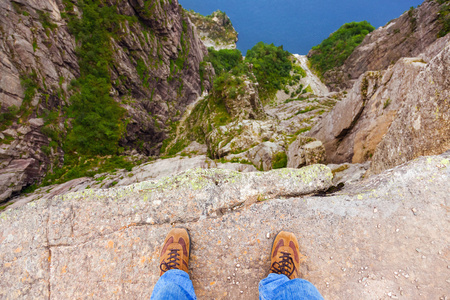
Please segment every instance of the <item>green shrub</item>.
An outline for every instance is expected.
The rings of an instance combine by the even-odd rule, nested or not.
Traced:
[[[438,0],[439,4],[443,4],[440,9],[439,14],[438,20],[442,25],[442,29],[438,32],[438,37],[442,37],[446,35],[450,32],[450,1],[446,0]]]
[[[329,70],[333,69],[342,65],[344,62],[351,54],[358,45],[362,42],[366,35],[375,29],[371,24],[366,21],[346,23],[335,32],[333,33],[319,45],[312,48],[313,54],[310,58],[312,68],[322,74]]]
[[[275,154],[274,154],[272,158],[272,169],[276,169],[285,168],[287,165],[287,160],[288,160],[287,156],[285,152],[279,152]]]
[[[283,88],[290,78],[290,72],[292,69],[292,63],[288,58],[292,55],[288,52],[283,50],[283,46],[277,47],[272,44],[267,44],[260,42],[251,49],[247,51],[247,55],[245,61],[253,65],[253,71],[259,84],[259,90],[261,99],[267,100],[272,99],[277,91]]]
[[[205,61],[210,62],[213,66],[217,77],[223,73],[231,71],[234,68],[241,64],[243,59],[242,55],[240,51],[236,49],[232,50],[225,49],[217,51],[212,48],[208,48],[208,55],[205,59]]]
[[[0,113],[0,131],[1,131],[5,130],[8,126],[12,125],[13,120],[15,119],[19,111],[19,109],[15,106],[14,105],[9,107],[5,113]]]
[[[109,94],[112,88],[109,68],[112,64],[112,51],[109,39],[118,31],[122,16],[118,15],[116,6],[102,6],[100,0],[85,0],[79,2],[79,7],[83,13],[81,19],[70,15],[68,24],[69,28],[81,45],[77,50],[81,75],[72,85],[76,92],[70,99],[71,105],[68,111],[69,116],[73,118],[72,127],[69,131],[64,146],[64,151],[93,155],[118,154],[118,142],[125,130],[123,123],[125,111]]]

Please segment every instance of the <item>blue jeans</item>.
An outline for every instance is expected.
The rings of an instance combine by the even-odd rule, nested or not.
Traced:
[[[316,287],[306,280],[300,279],[289,280],[285,275],[274,274],[270,274],[267,278],[263,279],[259,284],[259,298],[262,300],[282,299],[287,300],[294,299],[323,300],[323,299]],[[151,300],[170,300],[175,299],[186,300],[197,299],[192,282],[186,272],[179,270],[169,270],[160,278],[154,288],[151,298]]]

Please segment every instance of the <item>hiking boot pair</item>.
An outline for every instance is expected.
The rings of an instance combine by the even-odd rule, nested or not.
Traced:
[[[283,274],[287,276],[290,279],[298,278],[300,274],[299,273],[300,259],[299,244],[294,234],[289,232],[281,231],[275,238],[273,242],[271,254],[271,264],[270,273]],[[184,228],[173,228],[166,237],[160,258],[160,277],[169,270],[173,269],[177,269],[188,272],[188,266],[191,248],[190,237],[188,230]]]

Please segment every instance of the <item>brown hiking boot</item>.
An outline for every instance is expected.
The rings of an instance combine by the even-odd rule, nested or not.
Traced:
[[[282,274],[286,275],[290,279],[299,278],[300,272],[299,270],[301,257],[304,257],[300,254],[298,241],[293,233],[282,231],[275,237],[273,244],[271,255],[271,264],[270,273]]]
[[[168,234],[164,242],[160,257],[160,277],[167,271],[173,269],[178,269],[183,271],[188,272],[188,266],[190,254],[190,247],[191,249],[189,232],[184,228],[173,228]]]

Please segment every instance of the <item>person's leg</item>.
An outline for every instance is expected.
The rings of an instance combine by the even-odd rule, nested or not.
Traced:
[[[189,277],[188,273],[180,270],[173,269],[166,272],[161,276],[154,288],[151,298],[151,300],[168,300],[172,299],[191,300],[196,299],[196,297],[192,282]]]
[[[187,229],[181,228],[173,228],[167,236],[164,242],[160,258],[160,278],[155,286],[150,300],[167,300],[176,299],[187,300],[196,299],[196,297],[193,286],[188,274],[188,266],[191,246],[190,243],[190,237]]]
[[[271,266],[269,276],[261,281],[259,285],[259,291],[260,299],[264,300],[281,299],[289,300],[294,299],[323,300],[318,290],[309,282],[299,278],[300,274],[299,270],[300,264],[300,254],[298,242],[294,234],[282,231],[275,237],[272,248],[271,255]]]
[[[290,280],[287,276],[280,274],[271,273],[268,277],[262,280],[259,285],[259,295],[261,300],[283,299],[287,300],[294,299],[323,300],[323,298],[315,286],[309,282],[305,280],[301,279],[294,279]]]

